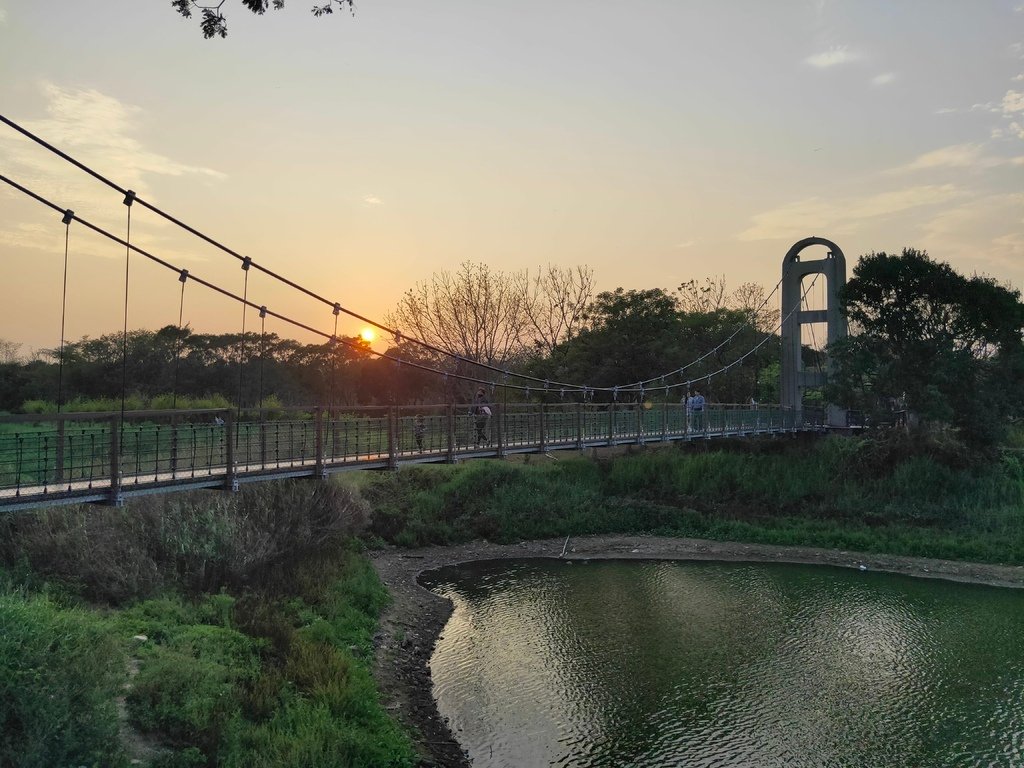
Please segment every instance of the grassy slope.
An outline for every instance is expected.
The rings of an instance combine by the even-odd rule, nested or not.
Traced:
[[[120,744],[114,700],[129,677],[129,657],[138,662],[126,703],[130,724],[166,747],[152,768],[240,767],[379,768],[410,766],[415,762],[411,740],[383,710],[371,673],[373,632],[388,596],[352,533],[361,527],[365,509],[336,485],[303,482],[271,484],[233,495],[205,493],[154,498],[122,510],[99,507],[50,511],[0,520],[0,550],[9,572],[0,578],[0,766],[125,766],[128,758]]]
[[[422,467],[379,477],[362,490],[375,509],[372,531],[382,539],[409,546],[463,541],[479,537],[500,541],[571,535],[642,532],[741,541],[828,547],[999,563],[1024,563],[1024,471],[1018,458],[1010,456],[971,468],[958,466],[954,457],[904,455],[903,448],[838,438],[807,445],[775,441],[744,449],[716,449],[692,454],[674,448],[639,451],[607,460],[572,459],[526,467],[491,461],[456,467]]]

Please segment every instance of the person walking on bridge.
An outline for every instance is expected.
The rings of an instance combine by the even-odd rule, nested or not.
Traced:
[[[486,445],[490,443],[487,432],[488,423],[491,416],[491,410],[488,404],[484,387],[478,388],[474,401],[472,412],[475,417],[475,427],[476,431],[474,443],[478,448],[482,443]]]
[[[706,403],[704,396],[698,390],[694,390],[692,395],[687,399],[687,410],[689,415],[690,427],[690,431],[701,431],[704,427],[703,417]]]
[[[426,423],[422,414],[417,414],[414,419],[413,432],[418,451],[422,453],[424,450],[424,439],[426,435]]]

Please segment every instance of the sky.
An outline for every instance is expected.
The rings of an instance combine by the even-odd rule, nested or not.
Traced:
[[[407,289],[469,259],[502,271],[588,265],[599,289],[674,287],[686,281],[722,276],[730,289],[746,281],[774,287],[787,249],[812,234],[838,243],[851,269],[860,254],[916,247],[968,274],[981,274],[1024,288],[1024,0],[632,0],[518,0],[360,0],[354,12],[314,19],[311,0],[288,0],[284,9],[255,17],[236,0],[225,0],[229,37],[208,41],[165,0],[105,0],[101,3],[0,0],[0,112],[156,206],[268,268],[369,317],[383,320]],[[60,215],[0,184],[0,338],[20,343],[25,354],[60,344],[65,233]],[[333,332],[332,310],[251,271],[247,290],[238,262],[136,205],[132,211],[131,242],[176,266],[324,331]],[[66,338],[120,331],[124,321],[125,249],[74,224],[67,230]],[[0,124],[0,173],[124,238],[128,224],[121,196]],[[156,328],[183,320],[199,332],[238,332],[244,319],[241,306],[189,282],[183,300],[177,274],[133,256],[129,268],[128,327]],[[265,330],[306,341],[321,340],[271,318]],[[357,334],[363,323],[342,317],[338,333]],[[251,331],[260,323],[250,309],[244,320]]]

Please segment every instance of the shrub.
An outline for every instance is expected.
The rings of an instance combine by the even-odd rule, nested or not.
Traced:
[[[26,414],[45,414],[56,413],[57,409],[56,404],[45,400],[35,399],[26,401],[22,404],[21,411]]]
[[[194,594],[251,584],[276,565],[331,546],[361,531],[367,516],[364,503],[336,483],[285,481],[244,487],[239,493],[197,492],[133,499],[123,508],[82,506],[48,509],[0,520],[0,562],[10,565],[25,560],[37,573],[78,584],[87,598],[118,604],[132,598],[149,596],[172,585]]]

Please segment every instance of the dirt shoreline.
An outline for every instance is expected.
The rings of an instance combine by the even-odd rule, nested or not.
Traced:
[[[432,547],[414,550],[387,549],[370,554],[375,569],[394,598],[382,619],[376,642],[375,674],[386,708],[415,733],[423,759],[420,765],[466,768],[471,764],[439,713],[433,698],[429,662],[434,646],[452,611],[451,603],[420,586],[417,580],[421,573],[441,567],[479,560],[549,557],[583,559],[710,560],[818,564],[889,572],[925,578],[936,578],[1024,589],[1024,566],[1002,566],[802,547],[792,547],[645,536],[591,536],[568,539],[529,541],[507,546],[480,541],[452,547]]]

